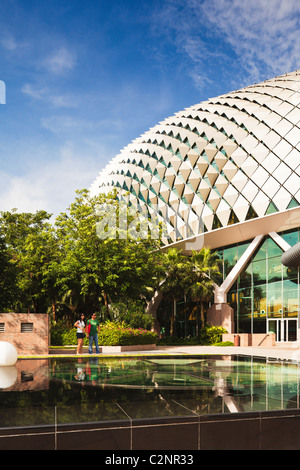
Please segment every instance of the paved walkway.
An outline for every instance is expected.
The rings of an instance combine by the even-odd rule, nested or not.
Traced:
[[[157,347],[156,352],[170,354],[211,355],[244,355],[260,357],[266,357],[285,360],[296,360],[300,361],[300,344],[297,343],[282,345],[268,348],[260,347],[246,347],[228,346],[224,347],[214,346],[181,346],[171,347],[165,346]]]
[[[174,355],[244,355],[256,357],[267,357],[275,359],[300,361],[300,343],[284,343],[273,347],[268,348],[260,347],[246,347],[230,346],[224,347],[220,346],[157,346],[156,350],[137,351],[114,353],[103,353],[99,356],[129,356]],[[37,358],[42,357],[58,357],[58,355],[66,357],[69,356],[76,356],[73,351],[69,353],[66,351],[62,354],[56,353],[40,356],[22,356],[19,358],[33,357]],[[91,357],[87,353],[83,356]]]

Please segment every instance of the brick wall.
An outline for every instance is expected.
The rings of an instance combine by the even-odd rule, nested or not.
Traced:
[[[6,341],[14,345],[19,355],[31,355],[48,354],[49,348],[49,314],[43,314],[7,313],[0,313],[0,341]]]

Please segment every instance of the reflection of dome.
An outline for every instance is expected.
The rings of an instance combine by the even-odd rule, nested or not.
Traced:
[[[220,96],[190,107],[161,122],[123,149],[103,170],[92,185],[91,194],[106,193],[117,187],[122,198],[136,206],[156,212],[166,222],[170,242],[206,231],[292,208],[300,204],[300,130],[297,126],[300,121],[300,70],[243,89]]]

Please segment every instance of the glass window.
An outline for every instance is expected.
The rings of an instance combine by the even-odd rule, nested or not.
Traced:
[[[264,317],[253,318],[253,333],[266,333],[266,318]]]
[[[276,256],[280,256],[282,255],[282,251],[280,247],[275,243],[273,239],[269,238],[268,237],[267,244],[267,248],[268,258],[271,258]]]
[[[215,281],[219,286],[224,280],[224,271],[223,254],[223,250],[221,249],[222,250],[213,251],[214,256],[215,254],[216,259],[218,262],[219,270],[221,274],[221,276],[217,276],[219,277],[215,279]]]
[[[280,234],[284,240],[292,246],[299,242],[299,234],[298,229],[291,231]]]
[[[283,315],[286,317],[293,317],[298,315],[298,284],[291,281],[283,281]]]
[[[276,206],[273,202],[270,202],[270,203],[265,213],[265,215],[268,215],[273,213],[278,212],[278,210]]]
[[[252,281],[252,263],[250,262],[247,266],[242,272],[239,277],[239,288],[242,288],[251,287]]]
[[[253,264],[253,284],[256,285],[261,284],[265,284],[267,281],[267,267],[266,260],[264,259],[262,260],[254,261]]]
[[[237,324],[237,287],[236,282],[235,284],[231,289],[227,295],[227,301],[231,308],[233,308],[234,314],[235,331],[239,331],[237,329],[238,322]]]
[[[250,333],[251,331],[252,304],[252,295],[251,286],[246,288],[240,289],[238,291],[238,333]]]
[[[231,307],[235,310],[236,310],[237,306],[237,293],[236,288],[231,290],[230,290],[227,295],[227,300]]]
[[[229,217],[228,224],[229,225],[233,225],[231,224],[239,223],[239,220],[236,215],[234,211],[232,209]]]
[[[265,333],[267,319],[294,318],[298,316],[299,302],[299,268],[286,268],[281,264],[282,251],[272,238],[267,236],[231,288],[227,296],[228,304],[234,309],[235,325],[236,331],[240,333]],[[224,280],[228,275],[230,271],[245,252],[249,245],[249,241],[237,245],[221,248],[217,251],[219,259],[223,260]],[[300,233],[298,228],[279,234],[292,246],[300,242]]]
[[[266,258],[267,248],[267,241],[265,240],[258,250],[253,259],[253,261],[261,260]]]
[[[240,259],[243,254],[249,246],[250,244],[248,241],[247,243],[239,244],[238,247],[238,259]]]
[[[268,284],[267,310],[268,317],[281,317],[282,315],[282,282],[276,282]]]
[[[268,265],[268,282],[273,282],[280,281],[282,278],[282,271],[281,254],[280,256],[269,258],[267,263]]]
[[[234,247],[226,248],[224,250],[224,256],[223,254],[224,260],[224,269],[225,279],[229,273],[234,266],[236,264],[238,255],[237,246],[232,246]]]
[[[253,291],[253,307],[254,319],[264,318],[266,317],[267,307],[267,285],[265,284],[263,285],[254,286]]]

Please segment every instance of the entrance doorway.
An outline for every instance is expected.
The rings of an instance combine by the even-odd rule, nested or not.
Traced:
[[[290,342],[297,341],[298,321],[297,319],[277,318],[279,319],[268,319],[267,324],[268,326],[267,333],[274,332],[276,337],[276,342]]]

